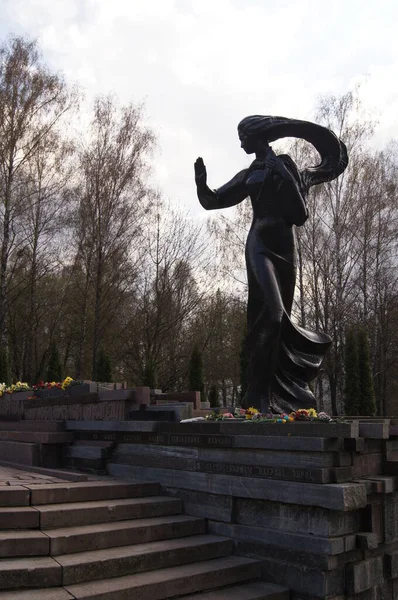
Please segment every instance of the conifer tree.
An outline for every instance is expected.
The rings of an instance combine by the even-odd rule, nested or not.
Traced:
[[[154,361],[151,359],[149,359],[145,366],[144,374],[143,385],[148,387],[151,389],[155,389],[156,387],[156,370]]]
[[[54,381],[58,382],[62,380],[62,368],[58,350],[56,343],[52,342],[50,346],[50,353],[48,365],[47,370],[47,381],[51,382]]]
[[[209,401],[211,408],[215,408],[219,406],[218,389],[217,384],[212,384],[210,388],[209,395]]]
[[[248,361],[248,357],[246,339],[246,333],[242,339],[240,353],[240,388],[241,386],[240,393],[240,400],[242,401],[246,393],[247,389],[247,377]]]
[[[358,332],[357,336],[358,342],[358,366],[360,401],[360,415],[367,416],[373,416],[376,412],[376,407],[375,396],[370,358],[369,340],[365,328],[361,327]]]
[[[96,366],[96,370],[95,377],[96,381],[101,382],[112,382],[112,370],[110,358],[108,354],[102,349],[101,349],[98,355]]]
[[[10,383],[9,379],[8,358],[7,352],[2,348],[0,348],[0,383],[4,383],[8,384]]]
[[[344,396],[345,414],[348,415],[355,416],[360,414],[360,396],[359,373],[358,343],[356,334],[354,329],[350,328],[346,333],[345,346],[345,379]]]
[[[204,388],[203,369],[203,365],[202,354],[196,346],[192,352],[190,361],[189,366],[189,385],[191,391],[199,391],[203,396]]]

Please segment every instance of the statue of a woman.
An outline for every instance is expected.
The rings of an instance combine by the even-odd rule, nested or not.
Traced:
[[[248,388],[244,401],[244,406],[254,406],[263,412],[285,412],[315,406],[315,398],[308,385],[316,376],[331,340],[325,333],[307,331],[291,322],[291,315],[296,275],[296,253],[294,227],[304,225],[308,215],[306,200],[309,188],[313,185],[333,180],[343,172],[348,163],[346,147],[330,130],[312,123],[279,117],[261,116],[249,116],[239,123],[238,132],[242,147],[247,154],[255,154],[256,158],[248,168],[241,171],[229,182],[214,191],[208,187],[206,169],[201,157],[195,163],[195,177],[200,204],[207,210],[230,207],[239,203],[249,196],[253,206],[253,219],[246,245],[246,261],[249,293],[247,312],[248,329],[247,346],[249,359],[248,376]],[[319,165],[300,171],[288,155],[275,155],[269,143],[283,137],[294,137],[307,140],[316,148],[321,158]]]

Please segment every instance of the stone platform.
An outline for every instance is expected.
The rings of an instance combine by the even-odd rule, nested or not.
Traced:
[[[294,423],[280,424],[240,423],[229,421],[184,424],[148,422],[96,428],[93,423],[81,424],[74,432],[80,443],[104,439],[115,445],[107,467],[112,475],[124,478],[136,478],[160,483],[168,494],[182,500],[187,514],[208,519],[210,532],[234,538],[239,554],[261,560],[263,577],[270,582],[290,588],[293,599],[321,599],[390,600],[398,598],[398,434],[396,419],[355,419],[345,423]]]

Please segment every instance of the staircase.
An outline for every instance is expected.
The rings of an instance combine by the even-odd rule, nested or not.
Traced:
[[[233,541],[227,538],[206,534],[206,520],[183,515],[179,499],[161,496],[160,486],[153,483],[128,483],[106,479],[75,483],[64,483],[3,488],[0,495],[0,600],[71,600],[75,599],[112,600],[160,600],[174,598],[189,600],[289,600],[288,589],[260,582],[260,563],[254,560],[233,555]]]

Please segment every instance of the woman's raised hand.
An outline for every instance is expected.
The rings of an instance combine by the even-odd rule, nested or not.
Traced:
[[[207,172],[202,158],[198,157],[194,164],[195,174],[195,181],[198,188],[202,188],[206,186],[207,184]]]

